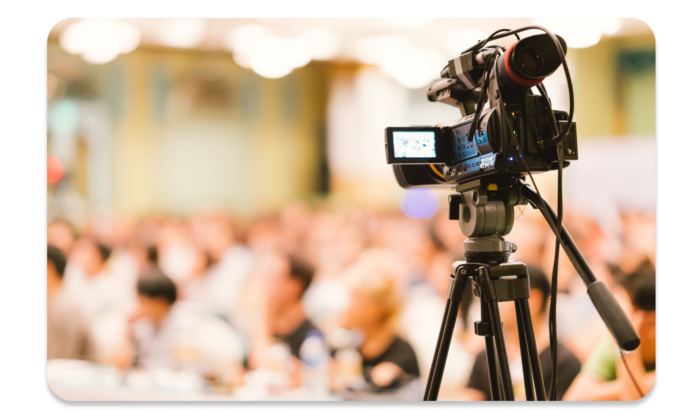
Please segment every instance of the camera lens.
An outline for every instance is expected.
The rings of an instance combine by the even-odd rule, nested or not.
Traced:
[[[525,38],[510,46],[502,56],[497,60],[499,83],[502,87],[517,92],[527,88],[531,88],[540,83],[547,77],[555,72],[563,61],[557,46],[549,35],[543,34]],[[557,35],[557,40],[565,55],[567,48],[564,39]]]
[[[515,60],[517,65],[522,72],[529,76],[538,77],[544,66],[544,61],[538,51],[531,47],[526,47],[520,51]]]

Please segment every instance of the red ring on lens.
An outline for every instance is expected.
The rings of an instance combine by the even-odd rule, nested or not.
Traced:
[[[511,66],[509,61],[513,51],[517,43],[511,45],[508,49],[505,54],[505,58],[504,63],[506,71],[508,75],[512,80],[521,85],[528,87],[533,87],[542,82],[546,78],[542,78],[534,80],[525,79],[517,75],[513,70]]]

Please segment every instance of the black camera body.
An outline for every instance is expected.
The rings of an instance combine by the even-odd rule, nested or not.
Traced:
[[[452,186],[487,176],[522,177],[529,171],[534,174],[558,168],[557,146],[549,140],[565,130],[568,117],[566,112],[552,110],[547,97],[533,94],[531,88],[539,84],[561,64],[551,38],[545,35],[525,38],[504,52],[495,48],[469,52],[451,60],[442,73],[443,78],[428,89],[427,96],[430,101],[441,102],[460,108],[463,116],[458,120],[433,127],[388,127],[385,132],[386,163],[392,164],[398,184],[404,188]],[[578,158],[576,128],[573,122],[567,134],[562,140],[565,166]],[[475,105],[484,88],[487,89],[482,109]],[[474,127],[475,110],[478,115],[478,125]],[[565,41],[559,37],[560,44],[565,48]],[[485,108],[486,97],[490,107]]]

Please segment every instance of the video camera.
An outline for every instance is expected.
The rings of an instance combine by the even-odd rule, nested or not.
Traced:
[[[462,119],[436,126],[390,127],[385,130],[386,161],[392,165],[399,185],[404,188],[444,186],[456,190],[448,199],[450,220],[459,220],[459,228],[467,238],[463,243],[465,260],[453,263],[445,310],[423,400],[437,400],[455,322],[464,294],[472,291],[480,298],[481,321],[475,322],[475,334],[484,336],[492,400],[515,400],[498,303],[513,301],[518,315],[518,330],[526,395],[528,400],[558,400],[556,303],[559,250],[561,245],[581,278],[586,283],[591,300],[622,350],[632,351],[640,345],[639,337],[605,283],[598,281],[563,225],[562,172],[569,162],[578,158],[576,126],[573,122],[573,87],[565,59],[566,45],[564,39],[539,26],[529,26],[515,30],[500,29],[450,61],[441,72],[441,79],[427,90],[427,97],[432,102],[441,102],[460,108]],[[514,222],[514,206],[529,204],[540,210],[556,237],[549,316],[550,344],[552,375],[549,397],[545,396],[545,388],[527,300],[529,296],[529,276],[525,263],[507,260],[518,247],[503,237],[511,232]],[[569,92],[569,112],[553,110],[543,80],[557,70],[563,64]],[[532,174],[558,169],[558,196],[556,213],[540,194]],[[515,36],[519,41],[508,48],[487,43],[508,36]],[[536,29],[545,33],[520,39],[518,33]],[[525,175],[529,174],[535,189],[524,183]]]
[[[518,178],[530,173],[543,172],[558,168],[558,144],[563,145],[563,168],[578,158],[576,128],[566,112],[553,110],[542,81],[555,72],[562,63],[567,48],[564,39],[557,35],[558,46],[550,33],[523,38],[508,48],[496,45],[484,46],[490,40],[482,41],[450,61],[440,74],[442,78],[427,90],[428,101],[445,103],[460,108],[462,119],[434,126],[388,127],[385,132],[386,162],[392,165],[398,184],[404,188],[431,187],[448,187],[491,175],[501,175],[505,178]],[[532,94],[532,87],[537,87],[541,95]]]

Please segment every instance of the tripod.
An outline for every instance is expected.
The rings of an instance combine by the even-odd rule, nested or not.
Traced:
[[[491,395],[493,401],[514,401],[514,395],[498,302],[514,301],[526,397],[528,401],[547,401],[529,306],[529,279],[527,266],[519,262],[508,262],[509,255],[517,250],[517,246],[501,237],[511,232],[514,221],[514,206],[528,204],[540,210],[552,229],[556,233],[555,213],[546,201],[522,181],[514,179],[482,179],[456,186],[458,194],[450,195],[450,219],[459,221],[460,230],[469,238],[464,243],[465,260],[454,262],[447,294],[447,302],[424,396],[424,401],[433,401],[437,399],[458,312],[465,290],[472,282],[474,293],[481,301],[481,320],[475,323],[475,333],[485,339]],[[562,226],[560,242],[580,276],[587,285],[590,298],[620,347],[626,351],[638,348],[639,339],[628,319],[604,283],[597,281],[566,229]]]

